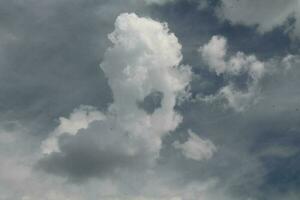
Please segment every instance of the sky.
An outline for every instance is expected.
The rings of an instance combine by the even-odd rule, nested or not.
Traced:
[[[300,194],[300,0],[64,0],[0,0],[0,200],[253,200],[299,200]]]

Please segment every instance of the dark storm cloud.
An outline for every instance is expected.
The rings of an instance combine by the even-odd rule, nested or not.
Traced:
[[[37,169],[41,169],[49,173],[65,177],[67,177],[70,182],[81,182],[91,178],[99,177],[103,178],[107,177],[110,178],[118,174],[118,171],[123,170],[138,170],[144,168],[146,155],[141,152],[136,155],[129,155],[126,148],[129,142],[129,139],[126,135],[116,134],[112,132],[108,132],[107,129],[103,128],[103,122],[93,122],[88,129],[79,131],[77,135],[62,135],[59,139],[60,152],[54,152],[49,155],[44,156],[37,164]]]

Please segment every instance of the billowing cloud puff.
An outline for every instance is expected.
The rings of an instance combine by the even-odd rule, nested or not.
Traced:
[[[177,127],[183,118],[174,109],[178,95],[184,93],[186,87],[189,83],[191,73],[189,67],[180,65],[181,57],[181,46],[174,34],[170,33],[166,24],[146,18],[141,18],[134,14],[123,13],[117,18],[115,24],[115,30],[108,36],[113,45],[106,52],[101,66],[107,78],[112,91],[114,101],[105,115],[91,107],[84,106],[77,109],[68,118],[60,118],[60,124],[49,138],[42,145],[44,156],[39,163],[41,167],[52,173],[61,174],[66,174],[71,177],[80,178],[85,178],[94,174],[102,175],[117,171],[122,167],[135,166],[154,163],[159,154],[162,137]],[[150,112],[144,109],[141,103],[147,101],[154,94],[159,94],[159,104]]]
[[[199,48],[199,52],[201,53],[202,58],[208,65],[211,71],[214,71],[218,75],[223,74],[238,75],[244,72],[248,73],[254,80],[260,79],[264,72],[264,63],[258,61],[254,55],[247,56],[242,52],[237,52],[236,55],[232,56],[228,58],[227,53],[227,41],[225,37],[219,36],[213,36],[209,42],[202,47]]]
[[[215,73],[219,76],[221,75],[229,77],[229,83],[225,86],[220,89],[216,97],[224,97],[228,101],[228,105],[238,111],[242,111],[253,102],[256,100],[256,95],[258,91],[258,83],[265,73],[265,64],[257,59],[254,55],[246,55],[242,52],[238,52],[232,56],[227,56],[227,41],[225,37],[219,36],[213,36],[210,41],[206,44],[199,48],[202,60],[207,64],[210,70]],[[246,91],[240,90],[236,85],[230,78],[238,77],[241,76],[245,76],[244,81],[247,86]]]
[[[176,141],[173,145],[176,149],[180,149],[185,157],[191,159],[199,161],[201,160],[210,159],[216,151],[217,149],[215,145],[209,140],[205,140],[201,138],[193,132],[190,129],[188,132],[189,136],[188,140],[181,144],[180,143]]]
[[[59,119],[59,125],[54,131],[42,144],[42,150],[44,154],[49,154],[55,152],[59,152],[60,150],[58,144],[58,140],[61,135],[66,134],[75,135],[77,134],[79,130],[88,128],[89,124],[94,121],[98,121],[106,119],[105,118],[105,116],[95,108],[91,106],[80,106],[80,107],[76,109],[70,114],[69,118],[61,117]]]
[[[224,37],[218,36],[213,36],[209,42],[202,47],[199,48],[199,52],[200,52],[203,59],[208,65],[210,69],[210,70],[215,71],[218,75],[225,72],[226,71],[231,69],[227,68],[225,67],[227,67],[225,61],[224,61],[226,53],[227,43],[226,39]]]
[[[166,133],[175,129],[181,120],[181,116],[177,114],[174,110],[177,95],[185,89],[190,79],[190,72],[188,67],[184,66],[178,66],[181,59],[181,46],[174,34],[170,34],[166,25],[146,18],[139,18],[134,14],[124,14],[119,16],[116,22],[116,30],[108,36],[115,45],[106,52],[105,59],[102,63],[101,67],[106,75],[113,94],[114,103],[109,110],[116,116],[119,124],[123,126],[127,131],[135,137],[140,137],[153,142],[150,146],[155,151],[159,150],[160,142],[160,138]],[[154,111],[152,115],[149,115],[136,104],[153,92],[161,92],[163,97],[161,101],[161,107]]]
[[[110,107],[110,111],[121,128],[125,132],[129,133],[131,137],[145,140],[148,144],[149,150],[157,154],[160,148],[161,138],[163,135],[175,129],[181,120],[181,116],[174,111],[176,100],[178,93],[183,91],[188,84],[190,77],[190,73],[189,68],[182,66],[178,66],[181,59],[181,46],[174,34],[169,34],[167,25],[145,18],[140,18],[133,14],[122,14],[116,19],[115,30],[109,37],[114,46],[106,52],[104,61],[102,62],[101,67],[106,75],[113,94],[114,104]],[[153,92],[161,92],[163,97],[161,101],[161,106],[150,115],[138,106],[138,102],[142,101]]]

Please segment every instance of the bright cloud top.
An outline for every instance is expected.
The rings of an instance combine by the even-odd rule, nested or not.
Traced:
[[[108,36],[114,46],[107,50],[101,66],[108,79],[108,82],[112,90],[114,102],[110,109],[111,114],[123,131],[129,133],[130,137],[143,139],[148,144],[149,150],[158,153],[161,143],[161,137],[170,131],[174,130],[181,121],[181,116],[173,110],[176,103],[177,95],[183,92],[190,80],[190,69],[186,66],[179,66],[182,57],[181,52],[181,46],[174,34],[170,33],[166,24],[163,24],[147,18],[140,18],[134,14],[121,14],[117,19],[115,25],[115,31]],[[136,104],[142,101],[153,92],[162,92],[161,107],[156,109],[150,116]]]

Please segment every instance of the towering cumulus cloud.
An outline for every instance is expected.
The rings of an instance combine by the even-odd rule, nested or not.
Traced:
[[[101,67],[106,75],[113,94],[114,103],[110,109],[117,119],[118,123],[125,131],[130,133],[134,137],[141,138],[148,143],[149,150],[157,153],[160,147],[160,138],[165,134],[175,129],[181,120],[181,116],[174,111],[174,107],[176,103],[176,98],[179,93],[184,91],[190,80],[190,72],[188,67],[184,66],[178,66],[181,60],[181,46],[174,34],[169,34],[167,25],[145,18],[139,18],[134,14],[122,14],[117,19],[115,25],[115,31],[109,35],[109,39],[113,42],[114,46],[107,51]],[[162,94],[161,107],[157,109],[150,115],[140,108],[137,103],[143,100],[154,92],[159,92]]]
[[[105,115],[92,107],[83,106],[73,112],[69,119],[61,118],[59,127],[53,133],[42,145],[44,155],[38,164],[44,169],[52,173],[61,174],[80,180],[96,175],[105,176],[121,171],[120,168],[136,168],[148,166],[152,166],[159,154],[162,137],[177,127],[182,120],[182,116],[174,110],[178,94],[185,94],[185,89],[189,83],[191,73],[188,66],[179,65],[182,57],[181,52],[181,46],[174,34],[170,33],[167,25],[147,18],[141,18],[134,14],[120,14],[115,23],[115,30],[108,36],[113,45],[106,52],[103,61],[100,65],[106,76],[113,95],[113,102]],[[154,94],[160,94],[159,105],[150,113],[139,104]]]

